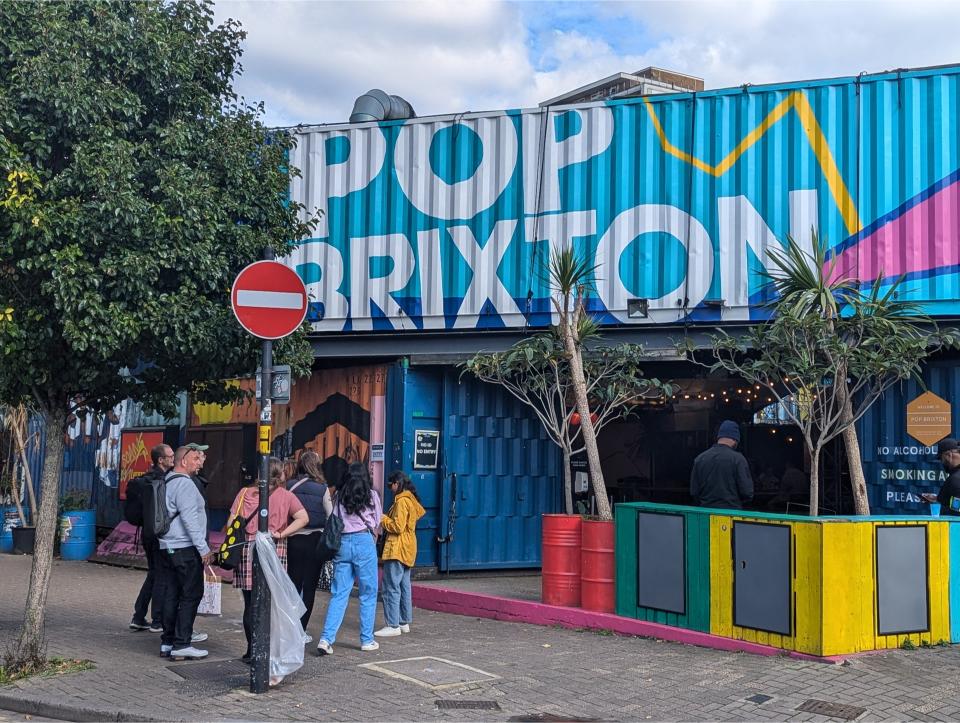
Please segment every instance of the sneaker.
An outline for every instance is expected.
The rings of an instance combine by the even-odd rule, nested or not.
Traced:
[[[134,617],[129,624],[129,629],[135,631],[144,631],[150,629],[150,625],[147,624],[145,620],[138,620]]]
[[[372,642],[361,645],[360,650],[363,651],[375,651],[379,649],[379,643],[376,641],[372,641]]]
[[[410,632],[410,625],[408,624],[401,624],[399,628],[402,634],[403,633],[409,634]]]
[[[191,643],[197,643],[206,641],[209,637],[207,633],[203,633],[193,632],[191,638]]]
[[[169,658],[172,650],[172,645],[161,645],[160,653],[160,657]]]
[[[384,626],[384,627],[374,632],[375,637],[393,637],[400,636],[402,631],[401,627]]]
[[[208,651],[189,646],[189,647],[171,650],[170,655],[171,659],[175,660],[192,659],[199,659],[207,657]]]
[[[304,644],[308,644],[313,642],[313,639],[311,635],[307,634],[305,634],[304,639]]]
[[[151,624],[148,630],[152,633],[163,633],[163,628],[162,623],[156,622]]]
[[[317,646],[317,654],[321,656],[326,655],[332,655],[333,653],[332,646],[325,639],[319,639]]]

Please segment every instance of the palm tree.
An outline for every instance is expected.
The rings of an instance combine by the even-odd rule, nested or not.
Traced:
[[[594,423],[592,419],[583,364],[582,347],[584,341],[597,333],[598,327],[586,313],[584,303],[596,267],[576,254],[571,245],[552,254],[549,269],[551,287],[555,293],[553,303],[559,318],[559,332],[568,361],[576,408],[580,416],[581,433],[588,461],[589,471],[596,501],[598,516],[603,520],[613,520],[601,467]]]
[[[764,275],[779,296],[779,301],[770,304],[785,303],[798,315],[817,314],[828,320],[836,318],[843,304],[860,299],[860,292],[855,281],[839,279],[835,273],[837,259],[827,262],[825,249],[821,246],[816,232],[812,230],[812,252],[807,252],[788,234],[786,249],[768,251],[769,258],[778,269],[773,272],[763,271]],[[870,515],[858,436],[854,424],[850,423],[842,433],[850,476],[855,511],[856,515]],[[876,292],[873,296],[873,309],[892,303],[892,293],[881,296]],[[847,422],[853,419],[852,400],[847,396],[843,401],[843,421]],[[846,370],[838,370],[837,379],[846,379]]]

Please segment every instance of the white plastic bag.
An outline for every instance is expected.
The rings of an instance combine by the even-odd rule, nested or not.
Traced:
[[[270,685],[278,684],[285,676],[297,671],[303,665],[304,647],[307,641],[300,619],[306,610],[302,600],[295,587],[281,564],[272,539],[267,533],[258,532],[255,541],[257,554],[271,594],[270,639]]]
[[[206,615],[217,616],[221,615],[221,596],[222,586],[219,576],[213,571],[212,567],[208,565],[205,569],[204,574],[204,594],[197,611],[197,615]]]

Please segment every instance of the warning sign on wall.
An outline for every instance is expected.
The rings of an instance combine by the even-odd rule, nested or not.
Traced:
[[[951,433],[952,421],[950,403],[933,393],[928,391],[916,398],[907,405],[906,431],[912,437],[923,444],[929,446],[934,444]]]

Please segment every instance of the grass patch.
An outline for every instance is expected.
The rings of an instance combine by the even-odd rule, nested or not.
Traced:
[[[34,661],[14,667],[0,666],[0,685],[6,685],[18,680],[34,676],[49,677],[78,672],[94,668],[94,663],[88,660],[53,657],[44,661]]]

